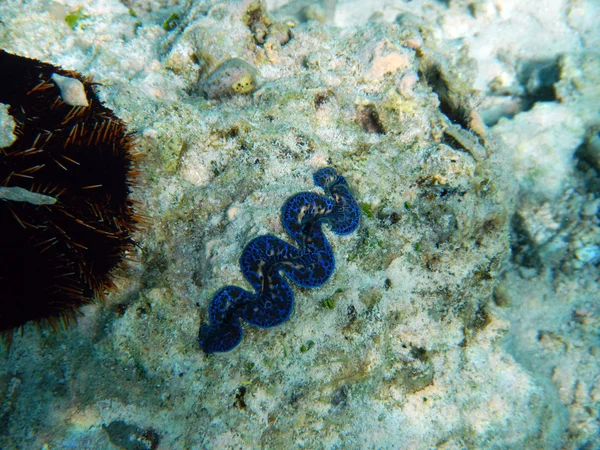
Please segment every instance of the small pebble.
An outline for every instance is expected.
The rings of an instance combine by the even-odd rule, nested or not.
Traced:
[[[0,199],[14,201],[26,202],[37,205],[51,205],[57,202],[56,198],[30,191],[19,187],[14,186],[12,187],[0,187]]]
[[[281,23],[275,23],[270,26],[268,30],[269,38],[274,40],[278,45],[282,46],[289,42],[291,37],[290,28],[287,24]]]
[[[586,217],[591,217],[595,216],[599,208],[600,204],[600,199],[591,199],[593,200],[588,200],[583,206],[582,211],[582,215]]]
[[[15,123],[13,118],[8,112],[8,105],[0,104],[0,148],[7,147],[11,145],[16,140],[16,136],[14,134]]]
[[[575,251],[575,255],[578,260],[585,263],[592,261],[596,259],[600,256],[600,247],[596,245],[590,245],[578,249]]]
[[[60,90],[62,99],[66,104],[73,106],[82,106],[87,107],[89,103],[82,83],[78,79],[67,77],[54,73],[51,78],[56,84]]]
[[[234,58],[224,62],[216,68],[214,72],[210,75],[202,85],[202,89],[206,94],[209,99],[216,99],[233,96],[237,94],[242,95],[250,94],[256,90],[257,84],[258,73],[256,68],[242,59]]]

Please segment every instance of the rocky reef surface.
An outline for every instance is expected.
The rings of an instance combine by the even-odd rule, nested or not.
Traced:
[[[58,333],[28,325],[4,355],[0,371],[0,448],[509,448],[596,448],[600,445],[599,233],[599,33],[592,18],[598,9],[593,0],[555,0],[543,12],[533,3],[508,0],[380,2],[230,1],[7,0],[0,5],[0,48],[93,76],[101,99],[137,134],[138,148],[147,154],[134,194],[151,223],[139,236],[138,264],[120,274],[105,303],[86,307],[76,326]],[[226,283],[246,287],[237,263],[245,244],[266,232],[284,238],[279,208],[291,194],[312,189],[312,172],[329,165],[345,176],[363,212],[359,231],[341,238],[325,229],[337,259],[333,278],[320,289],[297,290],[295,312],[282,326],[265,330],[244,325],[245,341],[230,353],[203,355],[197,343],[199,325],[207,322],[207,307],[214,292]],[[10,137],[10,120],[0,107],[3,134]]]

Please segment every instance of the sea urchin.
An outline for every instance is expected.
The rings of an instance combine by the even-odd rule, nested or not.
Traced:
[[[122,263],[134,243],[131,235],[136,228],[137,219],[133,202],[129,197],[137,154],[132,153],[133,136],[126,132],[125,124],[100,102],[90,81],[78,73],[0,50],[0,102],[8,106],[8,112],[14,120],[16,140],[8,147],[0,148],[0,334],[9,345],[13,332],[29,321],[49,325],[53,328],[73,322],[81,306],[91,302],[112,286],[111,272]]]

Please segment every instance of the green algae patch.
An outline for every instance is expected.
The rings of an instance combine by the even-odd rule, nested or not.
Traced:
[[[373,206],[367,203],[362,203],[361,205],[361,209],[364,215],[369,218],[373,218]]]
[[[172,30],[177,27],[180,17],[177,13],[173,13],[163,22],[162,26],[163,30],[167,31],[167,32]]]
[[[80,25],[82,21],[90,17],[90,16],[84,13],[82,8],[80,7],[74,11],[66,15],[64,19],[67,25],[73,30]]]

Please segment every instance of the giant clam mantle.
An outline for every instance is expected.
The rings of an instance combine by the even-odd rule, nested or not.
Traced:
[[[348,235],[358,228],[361,211],[349,190],[346,180],[332,168],[318,170],[313,176],[315,185],[323,189],[328,197],[311,192],[302,192],[291,197],[284,204],[281,217],[283,226],[299,247],[294,246],[272,235],[259,236],[251,241],[242,252],[240,264],[243,275],[256,291],[254,294],[236,286],[226,286],[217,291],[210,302],[209,311],[209,324],[200,326],[198,343],[206,354],[230,351],[239,344],[242,338],[242,329],[239,318],[257,327],[266,328],[277,326],[286,321],[292,313],[294,302],[294,293],[282,273],[299,286],[309,288],[319,287],[328,281],[334,270],[335,262],[333,250],[320,226],[326,222],[337,235]]]

